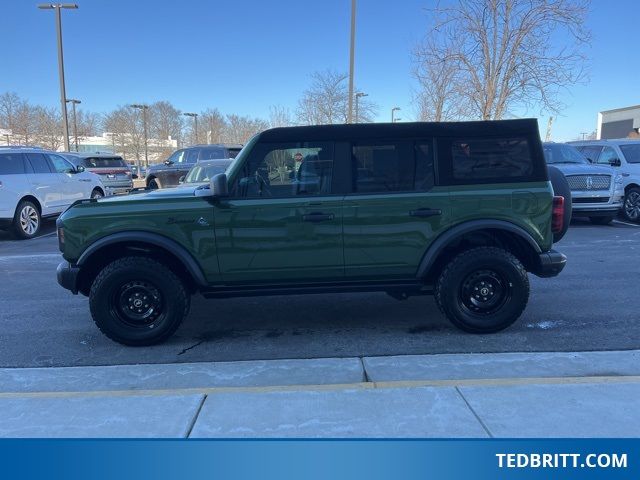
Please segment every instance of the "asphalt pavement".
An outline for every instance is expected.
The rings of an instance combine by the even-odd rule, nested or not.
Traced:
[[[385,356],[409,354],[626,350],[640,349],[640,329],[637,310],[638,285],[640,280],[640,227],[617,222],[610,226],[595,226],[577,220],[556,248],[568,255],[568,265],[558,278],[541,280],[533,276],[530,303],[521,319],[509,329],[493,335],[472,335],[457,330],[439,313],[431,297],[417,297],[399,302],[381,293],[370,293],[206,300],[195,296],[190,314],[175,336],[163,345],[140,348],[124,347],[105,338],[92,323],[86,297],[75,296],[58,286],[55,279],[55,269],[60,260],[53,224],[47,224],[41,237],[28,241],[16,241],[0,233],[0,367],[24,367],[206,362],[220,361]]]

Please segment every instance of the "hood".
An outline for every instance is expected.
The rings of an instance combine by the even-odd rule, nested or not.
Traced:
[[[600,175],[604,174],[615,175],[615,170],[611,167],[595,165],[583,164],[549,164],[559,169],[565,176],[570,175]]]
[[[118,202],[137,200],[150,200],[168,198],[174,198],[179,197],[186,198],[195,196],[195,191],[200,188],[208,184],[195,184],[193,185],[186,185],[173,188],[169,188],[145,191],[141,191],[140,193],[134,192],[127,195],[120,195],[103,198],[99,200],[101,203]]]

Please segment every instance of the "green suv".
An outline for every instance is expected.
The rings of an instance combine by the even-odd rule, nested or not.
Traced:
[[[398,299],[433,293],[440,309],[456,327],[474,333],[496,332],[512,324],[522,314],[529,297],[528,271],[543,278],[558,275],[567,258],[551,248],[567,228],[563,196],[555,196],[545,164],[536,119],[486,122],[334,125],[276,128],[259,133],[246,145],[225,173],[214,176],[208,184],[153,191],[121,197],[78,201],[57,220],[59,245],[64,258],[57,271],[58,282],[70,291],[88,296],[93,319],[107,337],[127,345],[152,345],[170,338],[189,311],[191,294],[199,293],[207,298],[243,296],[382,291]]]

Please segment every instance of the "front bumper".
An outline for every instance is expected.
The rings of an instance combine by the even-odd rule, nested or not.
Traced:
[[[69,262],[65,261],[58,265],[56,272],[57,278],[58,283],[64,288],[71,291],[74,295],[78,293],[78,276],[81,268],[71,265]]]
[[[566,267],[567,257],[563,254],[554,250],[548,250],[550,251],[539,254],[538,260],[538,265],[536,270],[531,273],[543,278],[555,277]]]

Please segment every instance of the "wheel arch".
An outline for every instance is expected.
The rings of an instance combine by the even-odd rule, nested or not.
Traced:
[[[174,240],[156,233],[141,231],[113,233],[93,243],[83,252],[75,263],[80,269],[80,274],[78,280],[79,291],[86,294],[99,271],[107,264],[116,259],[124,256],[135,255],[152,257],[164,263],[184,281],[189,290],[195,291],[199,288],[207,285],[204,274],[200,266],[193,256],[184,247]]]
[[[625,186],[625,194],[627,194],[629,190],[633,188],[640,189],[640,185],[634,182],[632,182]]]
[[[443,233],[434,240],[424,254],[417,271],[417,278],[425,280],[432,280],[442,269],[448,260],[458,253],[476,246],[498,246],[509,251],[517,257],[529,272],[537,267],[538,255],[543,252],[535,239],[523,228],[513,223],[502,220],[474,220],[459,224]]]
[[[21,202],[25,201],[29,201],[33,203],[36,207],[41,215],[42,215],[42,207],[38,199],[34,195],[28,194],[22,197],[16,204],[16,208],[14,212],[14,216],[17,209]]]

